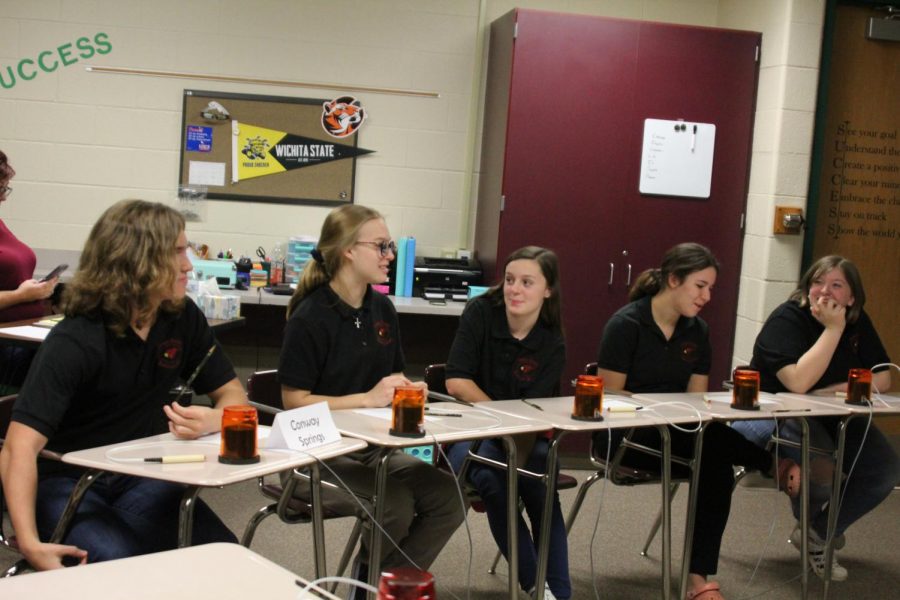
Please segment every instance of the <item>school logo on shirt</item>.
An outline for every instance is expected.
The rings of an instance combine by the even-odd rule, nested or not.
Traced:
[[[693,342],[685,342],[681,345],[681,349],[680,351],[682,360],[688,363],[695,363],[699,358],[698,345]]]
[[[539,366],[537,362],[534,359],[526,357],[520,357],[515,362],[513,366],[513,375],[519,382],[530,383],[534,380],[534,376]]]
[[[173,339],[169,339],[159,344],[158,349],[158,366],[169,369],[176,368],[179,366],[183,348],[181,340]]]
[[[382,320],[374,322],[374,328],[376,335],[376,339],[380,345],[389,345],[393,342],[390,324]]]

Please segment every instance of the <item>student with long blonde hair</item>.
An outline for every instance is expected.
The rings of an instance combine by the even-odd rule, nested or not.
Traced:
[[[397,315],[390,300],[370,287],[387,281],[389,262],[395,258],[396,248],[382,216],[377,211],[360,205],[345,205],[333,210],[326,218],[312,260],[307,263],[289,307],[279,369],[283,403],[289,409],[325,401],[332,410],[390,406],[395,388],[414,384],[403,374],[404,362]],[[408,556],[420,568],[427,569],[464,518],[453,477],[410,455],[395,452],[389,459],[388,494],[376,501],[386,503],[384,528],[399,546],[384,555],[380,569],[409,565]],[[378,448],[371,448],[331,460],[327,464],[356,495],[371,499],[374,493]],[[348,492],[323,489],[323,502],[334,511],[349,514],[362,512]],[[368,572],[368,540],[364,538],[363,549],[355,564],[355,576],[364,581]],[[327,469],[321,478],[338,483]]]

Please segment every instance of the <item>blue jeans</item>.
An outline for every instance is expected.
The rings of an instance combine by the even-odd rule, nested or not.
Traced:
[[[900,459],[889,442],[873,423],[866,433],[867,417],[861,416],[851,420],[847,426],[843,466],[844,473],[850,476],[842,483],[842,503],[836,526],[835,536],[842,535],[850,525],[880,504],[900,481]],[[831,486],[810,482],[810,502],[811,526],[821,539],[825,538],[827,526],[827,508],[831,493]],[[824,417],[808,419],[811,448],[817,448],[832,452],[836,451],[838,418]],[[775,428],[774,420],[760,421],[744,421],[733,423],[733,427],[758,445],[764,445],[768,442]],[[801,427],[797,420],[789,419],[779,427],[779,437],[799,443],[801,439]],[[779,446],[779,454],[800,461],[800,452],[798,448]],[[799,498],[791,500],[794,515],[799,518],[800,507]],[[854,464],[858,452],[859,457]]]
[[[77,546],[88,551],[88,562],[99,562],[177,548],[177,536],[179,508],[185,486],[158,480],[107,474],[99,478],[86,492],[63,543]],[[77,480],[67,476],[51,476],[39,481],[36,504],[36,517],[40,538],[44,541],[49,540]],[[205,503],[198,499],[194,507],[194,514],[192,543],[196,545],[215,542],[238,542],[234,535]]]
[[[518,480],[518,494],[523,502],[531,524],[532,535],[520,513],[517,522],[518,532],[519,582],[523,589],[528,590],[534,586],[537,566],[537,548],[546,488],[544,484],[531,478],[520,476]],[[508,559],[507,534],[509,524],[507,518],[507,488],[505,471],[473,462],[468,469],[468,479],[476,488],[484,503],[491,532],[502,554]],[[555,597],[566,600],[571,597],[571,586],[568,567],[567,537],[558,494],[553,501],[548,563],[546,580]],[[550,440],[538,437],[524,467],[531,472],[545,473]],[[501,440],[492,439],[483,441],[477,455],[506,463],[506,452]],[[454,470],[458,473],[473,443],[463,442],[452,445],[447,455]]]

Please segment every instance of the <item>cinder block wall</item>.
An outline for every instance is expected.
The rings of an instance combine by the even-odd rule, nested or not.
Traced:
[[[182,89],[329,98],[340,94],[330,89],[306,89],[88,73],[85,64],[437,91],[439,100],[358,93],[369,113],[359,144],[378,152],[358,160],[357,199],[384,212],[393,236],[415,235],[419,254],[433,255],[470,245],[480,151],[485,45],[489,22],[515,7],[763,31],[763,47],[734,362],[748,361],[755,335],[768,312],[792,290],[800,268],[801,238],[775,239],[771,233],[774,203],[805,206],[824,0],[455,0],[267,0],[250,4],[236,0],[51,0],[39,2],[0,0],[0,143],[17,170],[14,195],[0,209],[0,216],[22,240],[34,247],[79,249],[100,212],[116,200],[133,196],[175,204],[178,175]],[[316,235],[327,208],[209,201],[203,221],[189,224],[189,238],[250,255],[259,244],[268,248],[294,234]],[[94,37],[104,32],[112,49],[102,55]],[[16,68],[24,58],[34,62],[25,64],[23,80]]]

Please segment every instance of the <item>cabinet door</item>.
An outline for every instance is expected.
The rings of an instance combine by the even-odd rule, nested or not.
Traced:
[[[602,329],[610,315],[627,302],[627,288],[641,270],[658,265],[665,250],[682,241],[696,241],[711,247],[723,264],[713,301],[702,315],[711,323],[715,356],[711,383],[714,387],[729,371],[736,311],[742,237],[741,221],[746,199],[757,73],[756,50],[760,34],[524,10],[516,10],[516,37],[510,53],[506,47],[503,94],[488,94],[486,112],[499,109],[492,99],[507,105],[506,126],[491,148],[503,148],[501,185],[506,207],[500,216],[496,242],[486,243],[488,255],[497,258],[496,268],[485,273],[496,282],[502,274],[502,259],[520,246],[535,244],[555,249],[561,259],[563,308],[568,356],[566,379],[580,371],[585,363],[595,360]],[[705,199],[641,196],[638,190],[644,118],[680,119],[717,124],[711,198]],[[480,198],[479,219],[492,198]],[[481,174],[482,180],[498,175],[489,167]]]
[[[500,217],[496,277],[502,276],[502,259],[520,246],[535,244],[553,248],[561,260],[562,295],[569,361],[566,377],[579,373],[585,362],[594,360],[605,318],[626,301],[624,290],[608,284],[619,275],[615,258],[622,245],[622,200],[627,182],[617,172],[622,153],[633,134],[620,124],[633,113],[638,23],[623,21],[582,18],[570,15],[519,11],[513,56],[503,181],[505,208]]]
[[[715,390],[728,375],[732,356],[741,263],[742,217],[746,203],[758,64],[756,58],[760,35],[755,33],[648,23],[641,26],[636,69],[641,75],[636,82],[634,120],[623,124],[630,131],[642,132],[645,117],[711,123],[716,125],[715,149],[710,197],[706,199],[641,195],[638,191],[640,168],[640,146],[627,167],[627,189],[621,200],[625,205],[622,231],[634,277],[643,269],[658,266],[663,252],[677,243],[691,241],[710,247],[722,265],[709,303],[701,315],[709,324],[714,357],[709,386]]]

